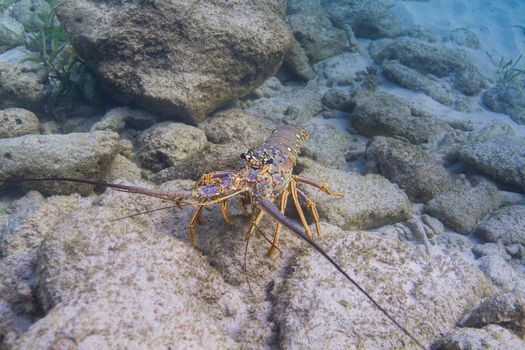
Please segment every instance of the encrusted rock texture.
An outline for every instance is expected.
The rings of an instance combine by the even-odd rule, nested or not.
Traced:
[[[291,36],[283,18],[286,7],[285,1],[275,0],[250,1],[246,0],[227,1],[215,0],[194,2],[182,1],[120,2],[116,1],[104,2],[84,0],[68,0],[60,3],[57,14],[71,36],[72,43],[77,51],[97,74],[108,92],[123,103],[130,103],[165,117],[178,118],[195,124],[203,120],[206,115],[226,102],[245,94],[262,83],[275,73],[291,44]]]

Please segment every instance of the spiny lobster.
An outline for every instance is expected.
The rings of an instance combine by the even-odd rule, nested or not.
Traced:
[[[293,169],[298,159],[299,153],[309,136],[305,130],[291,126],[285,126],[273,131],[271,135],[262,145],[241,154],[244,164],[241,169],[217,171],[205,174],[197,181],[190,193],[163,191],[83,179],[59,177],[52,177],[5,182],[64,181],[82,183],[105,187],[125,192],[136,193],[173,201],[175,206],[196,206],[188,227],[190,242],[196,246],[196,224],[199,220],[204,206],[220,203],[222,213],[227,223],[232,223],[228,210],[228,199],[242,194],[241,203],[245,210],[248,204],[252,209],[252,221],[244,239],[248,240],[265,214],[270,215],[278,222],[266,256],[271,256],[278,247],[279,235],[283,224],[311,246],[325,258],[377,308],[419,347],[424,349],[423,345],[404,327],[396,320],[350,276],[314,241],[301,206],[301,202],[311,211],[318,236],[321,234],[318,214],[315,203],[296,187],[298,182],[313,186],[330,195],[342,197],[342,193],[332,191],[326,184],[320,183],[292,174]],[[290,195],[303,227],[302,228],[284,215],[287,203]],[[273,203],[279,197],[279,208]]]

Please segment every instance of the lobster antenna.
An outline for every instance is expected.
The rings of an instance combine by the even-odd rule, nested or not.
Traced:
[[[316,243],[311,240],[297,227],[293,221],[282,215],[272,202],[265,198],[260,201],[261,205],[267,213],[286,226],[298,236],[309,244],[329,262],[350,282],[363,294],[367,297],[370,302],[378,309],[420,348],[422,349],[426,349],[410,332],[397,321],[365,290],[351,277],[347,274],[337,262],[332,258]]]
[[[156,208],[144,211],[137,212],[129,215],[124,216],[109,220],[108,222],[113,222],[121,220],[138,216],[145,214],[147,214],[163,210],[175,208],[179,208],[181,206],[177,205],[168,205],[170,206],[159,207],[161,208]]]
[[[160,191],[131,186],[109,183],[103,181],[99,181],[64,177],[45,177],[43,178],[34,178],[15,180],[5,180],[1,182],[4,184],[19,184],[29,182],[52,181],[72,182],[77,183],[82,183],[97,186],[102,186],[108,188],[112,188],[124,192],[141,194],[162,199],[179,201],[184,198],[191,198],[191,193],[180,193],[164,191]],[[181,202],[184,204],[189,204],[187,203]]]
[[[251,293],[253,298],[255,299],[255,295],[252,288],[248,273],[247,268],[247,253],[250,240],[246,240],[245,248],[244,251],[244,255],[243,268],[245,275],[246,281],[248,285],[250,292]]]

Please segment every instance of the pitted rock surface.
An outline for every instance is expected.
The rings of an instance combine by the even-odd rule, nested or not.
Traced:
[[[291,35],[283,18],[287,3],[280,0],[209,0],[196,2],[156,0],[147,2],[127,1],[66,0],[59,5],[57,13],[68,32],[76,51],[99,76],[106,90],[123,103],[131,103],[151,112],[172,118],[183,119],[195,124],[203,120],[207,114],[226,102],[249,92],[275,73],[291,44]]]

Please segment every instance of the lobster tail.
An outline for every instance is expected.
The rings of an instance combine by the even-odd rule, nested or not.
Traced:
[[[306,130],[297,127],[291,126],[285,126],[278,129],[274,130],[270,136],[263,144],[267,146],[273,146],[284,154],[292,161],[294,165],[296,164],[300,151],[304,144],[308,140],[309,136]]]

